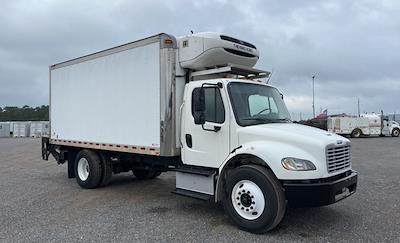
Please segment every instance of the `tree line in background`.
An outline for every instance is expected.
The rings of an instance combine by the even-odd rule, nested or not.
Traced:
[[[31,107],[26,105],[22,107],[10,106],[3,107],[5,108],[0,107],[0,121],[48,121],[49,119],[49,107],[48,105],[44,105],[36,107]]]

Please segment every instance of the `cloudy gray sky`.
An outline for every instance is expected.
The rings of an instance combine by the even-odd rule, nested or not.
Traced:
[[[389,113],[400,112],[400,1],[393,0],[321,1],[317,0],[299,1],[279,1],[253,0],[249,1],[207,0],[167,0],[157,1],[115,0],[111,1],[89,0],[82,1],[64,0],[2,0],[0,11],[0,106],[13,105],[29,105],[34,106],[48,103],[48,65],[131,41],[161,32],[165,32],[178,36],[188,34],[191,29],[196,32],[209,31],[222,32],[254,43],[262,53],[257,67],[275,71],[270,82],[285,94],[285,99],[293,117],[298,118],[300,112],[306,117],[312,114],[311,99],[311,76],[316,73],[316,110],[327,109],[330,114],[343,112],[356,114],[357,110],[357,96],[361,101],[361,110],[370,112],[382,109]]]

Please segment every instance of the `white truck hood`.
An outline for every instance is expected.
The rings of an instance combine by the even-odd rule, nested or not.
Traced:
[[[247,149],[247,153],[251,151],[266,161],[273,170],[279,179],[303,179],[328,177],[343,172],[339,171],[333,173],[328,173],[327,169],[326,152],[327,146],[341,146],[351,142],[347,138],[316,128],[299,124],[291,123],[272,123],[270,124],[265,124],[243,127],[238,128],[238,145]],[[284,170],[281,165],[281,159],[285,157],[293,157],[312,161],[317,167],[316,171],[295,172]]]
[[[240,143],[246,142],[250,139],[253,140],[255,139],[270,140],[282,142],[286,142],[292,144],[301,145],[305,145],[308,143],[310,145],[316,145],[324,147],[329,144],[345,143],[350,141],[343,137],[336,134],[332,133],[316,128],[304,125],[292,123],[272,123],[270,124],[266,124],[243,127],[238,130],[239,139]]]

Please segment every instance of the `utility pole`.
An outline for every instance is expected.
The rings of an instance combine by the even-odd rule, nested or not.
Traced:
[[[358,117],[360,117],[360,100],[358,97]]]
[[[312,96],[312,102],[313,114],[313,118],[315,118],[315,96],[314,91],[315,93],[314,88],[314,83],[315,75],[313,75],[312,78],[312,87],[313,91]]]

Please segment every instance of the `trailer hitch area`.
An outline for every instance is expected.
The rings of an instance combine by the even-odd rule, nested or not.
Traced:
[[[50,151],[49,146],[50,148],[49,138],[47,137],[42,137],[41,143],[42,147],[42,159],[47,161],[51,152]]]
[[[42,159],[47,161],[49,158],[50,154],[55,158],[58,164],[62,164],[65,163],[65,151],[57,151],[56,147],[54,144],[50,144],[50,141],[48,137],[42,137]]]

